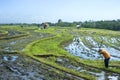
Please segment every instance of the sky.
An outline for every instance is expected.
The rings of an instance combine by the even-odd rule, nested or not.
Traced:
[[[91,20],[95,21],[104,20],[115,20],[120,19],[120,0],[0,0],[0,23],[35,23],[50,22],[55,23],[60,19],[64,22],[82,21],[87,21]]]

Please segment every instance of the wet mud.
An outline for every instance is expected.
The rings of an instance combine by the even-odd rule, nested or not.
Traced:
[[[69,52],[71,54],[75,56],[78,56],[83,59],[90,59],[94,60],[98,59],[102,60],[103,59],[102,55],[98,54],[98,52],[97,52],[99,48],[99,47],[98,43],[100,42],[95,41],[93,37],[88,36],[86,37],[78,37],[73,39],[73,43],[72,41],[67,47],[66,45],[65,50]],[[107,50],[111,55],[111,59],[109,60],[119,60],[120,62],[120,50],[115,48],[108,45],[106,45],[102,44],[101,48]],[[82,38],[87,41],[87,46],[82,40]],[[115,41],[112,42],[114,42],[119,38],[115,38],[114,37]],[[106,40],[105,36],[104,39]],[[116,47],[118,47],[117,44]],[[109,41],[104,41],[107,42]],[[90,45],[92,46],[89,46]]]
[[[95,38],[88,36],[86,37],[81,37],[83,38],[79,37],[75,37],[71,43],[65,47],[65,50],[69,52],[71,54],[75,56],[78,56],[83,59],[97,60],[100,59],[98,60],[103,60],[103,56],[99,55],[97,51],[98,51],[99,47],[98,42],[93,39]],[[96,80],[120,80],[120,75],[116,73],[112,73],[106,72],[102,70],[100,70],[93,68],[94,69],[90,68],[90,69],[80,65],[79,66],[75,66],[71,64],[67,65],[68,68],[72,68],[78,71],[87,73],[95,76],[96,78]],[[106,49],[111,55],[112,56],[110,60],[116,60],[120,61],[120,50],[114,48],[110,46],[105,46],[107,45],[102,44],[102,49]],[[110,38],[112,39],[109,40],[113,40],[109,42],[113,43],[117,43],[115,42],[119,39],[117,38]],[[88,45],[84,45],[86,44],[82,41],[82,38],[87,41]],[[103,36],[104,40],[106,40],[105,42],[108,42],[107,39],[104,37]],[[92,47],[89,47],[90,44]],[[100,72],[95,72],[95,71],[99,71]],[[65,64],[64,66],[66,66]]]
[[[17,52],[19,51],[23,51],[26,45],[27,45],[31,42],[39,39],[52,36],[53,35],[48,34],[44,34],[36,32],[35,33],[33,29],[29,30],[25,30],[30,33],[29,35],[20,37],[7,39],[5,38],[1,40],[0,41],[0,80],[64,80],[62,79],[67,80],[85,80],[83,79],[67,73],[65,72],[60,71],[51,67],[41,63],[35,60],[30,58],[30,57],[23,55],[20,53]],[[4,37],[8,37],[16,35],[19,35],[23,33],[17,31],[9,30],[7,35],[4,35]]]
[[[16,52],[16,51],[20,51],[24,50],[25,46],[31,42],[45,37],[52,36],[48,34],[46,34],[38,33],[31,29],[32,30],[25,30],[28,31],[30,33],[29,35],[18,38],[11,39],[7,40],[9,39],[0,40],[0,80],[85,80],[83,79],[70,74],[57,70],[51,67],[34,60],[29,57]],[[81,38],[81,37],[74,38],[73,42],[66,46],[65,49],[67,51],[71,54],[75,56],[78,56],[83,59],[90,59],[94,60],[98,59],[102,60],[104,58],[100,55],[98,55],[97,51],[99,48],[98,43],[93,37],[89,36],[85,36]],[[73,64],[71,60],[67,58],[63,57],[59,57],[55,56],[56,58],[55,62],[59,65],[68,68],[73,69],[79,72],[92,75],[96,77],[96,80],[120,80],[120,75],[116,73],[112,73],[101,70],[87,66],[82,65],[78,63],[75,63],[78,65]],[[114,47],[103,45],[102,46],[103,49],[109,50],[112,56],[111,60],[120,60],[120,51],[118,45],[119,47],[120,38],[111,38],[110,37],[109,42],[107,38],[103,37],[104,40],[106,40],[106,42],[113,44],[113,45],[118,47],[118,49],[117,49]],[[12,36],[18,34],[16,35],[23,34],[20,32],[9,30],[7,36]],[[87,41],[88,45],[87,45],[83,42],[82,38]],[[52,57],[50,56],[52,55],[48,55],[44,57]],[[43,57],[45,56],[43,55],[41,56],[36,56],[39,57]]]
[[[88,74],[89,74],[96,77],[96,80],[120,80],[120,74],[111,72],[104,71],[99,69],[93,68],[89,66],[84,65],[80,63],[72,62],[74,61],[64,57],[57,57],[55,62],[61,66],[61,65],[67,68],[74,69],[75,71],[84,73],[85,75]]]
[[[41,63],[35,60],[34,60],[27,56],[23,55],[22,55],[19,53],[14,53],[4,52],[0,52],[0,80],[64,80],[62,79],[67,80],[84,80],[81,78],[79,78],[73,75],[66,73],[62,72],[51,67]]]
[[[20,36],[16,38],[6,39],[0,40],[0,51],[5,51],[9,52],[20,51],[24,50],[25,46],[31,42],[45,37],[52,36],[48,34],[37,33],[39,32],[34,32],[34,30],[27,30],[25,31],[31,33],[29,34],[30,35]],[[10,36],[8,37],[12,36],[22,34],[22,32],[20,32],[9,30],[9,32],[7,36],[4,37]]]

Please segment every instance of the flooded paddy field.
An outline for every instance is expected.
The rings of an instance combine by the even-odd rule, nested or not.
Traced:
[[[70,53],[75,56],[79,56],[81,58],[86,59],[90,59],[94,60],[98,59],[102,60],[103,58],[97,51],[99,50],[99,43],[94,37],[88,36],[83,36],[79,37],[75,37],[73,40],[73,42],[72,42],[67,46],[65,47],[65,51],[66,50]],[[120,38],[112,38],[108,39],[105,37],[98,37],[98,39],[101,38],[103,38],[104,44],[100,44],[101,45],[101,49],[105,49],[106,50],[110,53],[111,57],[111,60],[119,60],[120,62],[120,50],[119,45],[120,47],[120,42],[119,40]],[[114,46],[111,46],[112,44]],[[108,45],[106,45],[107,43]],[[111,45],[109,45],[110,43]]]
[[[70,80],[85,80],[83,79],[70,74],[62,72],[49,66],[48,66],[37,61],[32,59],[33,58],[31,58],[27,56],[19,54],[21,53],[14,52],[8,53],[10,52],[0,52],[0,80],[63,80],[61,79]]]
[[[18,36],[24,33],[21,32],[21,31],[9,30],[7,34],[7,35],[4,36],[4,39],[1,39],[0,42],[0,51],[8,51],[9,52],[20,51],[24,50],[25,46],[31,42],[36,40],[50,36],[52,35],[46,34],[45,34],[34,32],[34,29],[26,29],[28,30],[25,29],[23,30],[22,31],[29,33],[29,34],[22,36]],[[16,36],[17,34],[17,37],[12,37],[15,36]],[[25,32],[24,34],[26,34]],[[10,37],[12,38],[9,38]]]
[[[101,49],[105,49],[106,50],[110,53],[111,57],[110,61],[120,61],[120,40],[119,42],[120,37],[111,37],[107,38],[102,36],[101,38],[101,36],[97,36],[98,39],[101,39],[102,40],[103,38],[104,44],[98,44],[101,43],[97,41],[99,40],[96,39],[96,35],[95,37],[91,36],[77,36],[77,37],[75,36],[71,42],[70,44],[66,45],[64,49],[68,52],[74,56],[77,56],[83,59],[92,60],[104,60],[103,56],[101,55],[97,52],[99,49],[99,45],[101,45]],[[78,71],[83,72],[96,76],[96,80],[120,80],[120,74],[115,73],[111,73],[101,70],[99,70],[95,68],[90,68],[90,67],[88,68],[84,66],[80,65],[78,66],[74,66],[70,65],[66,67],[73,68]],[[97,71],[99,72],[96,72]]]
[[[3,30],[4,31],[0,32],[1,36],[0,34],[0,80],[85,80],[84,78],[76,76],[76,75],[69,73],[53,67],[40,62],[32,58],[27,56],[22,53],[27,45],[32,42],[37,40],[53,36],[52,34],[45,33],[35,32],[36,29],[22,29],[22,31],[11,29],[6,29],[2,28]],[[65,50],[74,56],[80,57],[80,59],[87,60],[103,60],[103,57],[97,53],[97,51],[99,48],[100,43],[99,39],[105,40],[104,41],[101,47],[101,48],[105,49],[110,52],[111,56],[112,56],[110,60],[111,61],[120,61],[120,37],[114,37],[96,36],[98,37],[91,36],[87,35],[89,36],[84,35],[86,36],[78,36],[73,38],[73,41],[67,45],[65,45]],[[120,74],[115,72],[111,72],[106,70],[104,70],[77,62],[67,57],[63,56],[54,56],[42,57],[36,56],[34,57],[40,58],[44,58],[44,59],[52,62],[52,61],[56,64],[65,68],[66,68],[76,71],[74,72],[79,72],[84,74],[85,75],[87,74],[95,77],[96,80],[119,80],[120,78]],[[68,31],[66,27],[63,32],[62,28],[60,29],[55,29],[55,31],[59,34],[63,33],[64,31]],[[18,35],[24,35],[22,34],[26,34],[28,35],[20,36]],[[5,32],[5,33],[3,36],[2,33]]]
[[[84,73],[85,75],[88,74],[89,74],[96,77],[96,80],[119,80],[120,78],[120,74],[112,72],[109,72],[95,68],[91,67],[92,66],[87,66],[80,63],[76,63],[69,59],[61,57],[59,57],[56,59],[56,63],[58,63],[58,64],[68,68],[73,69],[76,71]]]
[[[25,54],[18,53],[16,52],[20,52],[24,50],[25,46],[29,44],[30,42],[47,37],[53,36],[52,35],[45,33],[39,33],[34,31],[34,29],[24,29],[24,31],[29,32],[29,35],[17,37],[7,38],[9,37],[17,35],[19,35],[24,34],[20,31],[9,30],[7,34],[5,35],[4,36],[4,40],[2,35],[2,37],[0,37],[1,38],[0,43],[0,80],[63,80],[61,79],[70,80],[84,80],[84,79],[77,77],[68,73],[63,72],[51,67],[41,63],[29,57],[24,55]]]
[[[61,71],[46,65],[27,56],[26,56],[22,53],[17,53],[23,51],[24,51],[25,46],[32,42],[33,41],[47,37],[53,36],[47,33],[40,33],[33,31],[36,29],[26,29],[22,30],[25,31],[29,33],[29,35],[21,36],[18,35],[24,34],[20,31],[14,30],[8,28],[7,30],[5,29],[2,30],[8,31],[8,33],[4,35],[0,36],[0,80],[63,80],[61,79],[70,80],[85,80],[81,78],[71,74],[64,72]],[[18,37],[12,37],[14,36],[20,36]]]

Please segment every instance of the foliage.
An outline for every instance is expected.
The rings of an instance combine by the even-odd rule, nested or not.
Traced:
[[[96,28],[103,29],[116,30],[120,30],[120,20],[114,20],[110,21],[86,21],[82,23],[82,27],[89,28]]]
[[[77,25],[81,25],[81,27],[86,28],[91,28],[106,29],[119,31],[120,29],[120,20],[119,19],[117,20],[108,20],[102,21],[104,20],[98,21],[92,21],[92,20],[81,22],[82,21],[74,22],[76,21],[72,22],[65,22],[61,20],[63,19],[59,19],[57,23],[53,23],[49,22],[47,23],[51,26],[55,26],[59,27],[57,26],[64,27],[75,27]],[[39,24],[40,26],[40,23],[36,24],[38,23],[26,24],[28,23],[12,23],[10,24],[0,24],[0,28],[2,26],[7,26],[5,25],[9,26],[12,25],[19,26],[20,25],[24,27],[29,26],[29,27],[32,26],[36,26],[36,28]]]
[[[100,30],[101,29],[96,29],[84,28],[80,29],[80,30],[72,28],[71,29],[69,28],[65,28],[67,27],[62,28],[58,27],[59,28],[54,27],[44,30],[34,30],[37,32],[45,33],[49,33],[53,35],[54,35],[54,36],[46,38],[40,39],[42,40],[35,41],[30,44],[26,47],[25,52],[26,54],[33,57],[33,58],[38,60],[46,64],[56,68],[64,71],[70,73],[74,74],[78,76],[84,77],[85,79],[85,76],[83,76],[83,73],[79,73],[74,71],[74,69],[70,70],[62,66],[58,65],[54,62],[56,60],[55,57],[50,57],[49,60],[47,60],[48,58],[42,60],[42,58],[38,58],[33,55],[41,55],[45,54],[43,55],[53,54],[55,56],[65,56],[65,57],[70,59],[75,62],[79,63],[79,64],[86,65],[86,66],[95,68],[108,71],[113,72],[115,72],[120,73],[120,69],[115,68],[109,69],[105,69],[104,66],[103,61],[99,60],[83,60],[77,57],[71,55],[67,53],[67,52],[62,49],[64,43],[66,43],[73,38],[74,35],[69,34],[68,32],[79,33],[79,35],[86,35],[99,36],[97,35],[101,36],[108,35],[108,37],[111,33],[111,36],[119,36],[119,32],[107,30],[102,29]],[[111,64],[111,66],[114,65],[118,64],[117,60],[115,63]],[[87,77],[90,77],[88,74]],[[76,63],[74,64],[78,65]]]

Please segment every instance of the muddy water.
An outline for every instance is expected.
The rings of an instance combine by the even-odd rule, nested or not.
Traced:
[[[99,55],[97,51],[98,51],[99,47],[97,42],[91,37],[85,37],[85,39],[89,42],[87,43],[93,46],[91,48],[84,44],[82,40],[81,39],[81,38],[74,39],[72,43],[65,47],[65,51],[66,50],[70,53],[75,56],[79,56],[81,58],[86,59],[90,59],[94,60],[97,59],[101,59],[99,60],[103,59],[102,55]],[[111,55],[111,57],[112,55],[111,60],[120,60],[120,50],[118,50],[112,47],[104,45],[102,45],[102,49],[104,49],[108,51]]]
[[[64,75],[59,74],[54,72],[54,69],[48,66],[42,64],[36,61],[26,57],[17,54],[11,55],[8,54],[4,55],[0,55],[0,79],[3,80],[36,80],[64,80],[62,79],[69,80],[81,80],[81,78],[78,78],[69,74],[65,73],[62,74]],[[103,58],[99,55],[98,55],[96,51],[98,48],[98,47],[94,45],[98,44],[90,37],[88,38],[91,44],[92,43],[95,47],[92,48],[92,50],[82,42],[82,41],[79,37],[79,41],[75,41],[74,39],[74,42],[70,44],[71,46],[65,48],[70,52],[72,52],[73,55],[78,56],[79,56],[84,59],[97,59],[97,58],[101,59]],[[33,33],[32,36],[14,39],[6,40],[1,40],[0,47],[2,51],[7,51],[7,52],[12,51],[21,50],[19,51],[23,50],[26,45],[30,42],[34,40],[39,39],[46,36],[50,36],[49,35],[45,35],[38,33]],[[81,66],[77,67],[73,65],[69,65],[68,68],[73,68],[78,71],[88,73],[95,76],[97,80],[107,80],[105,79],[114,80],[119,80],[120,78],[118,74],[111,73],[107,73],[103,71],[95,72],[97,71],[89,70],[88,69]],[[104,45],[103,48],[105,48],[113,50],[115,48],[108,47]],[[116,50],[115,52],[117,53]],[[117,59],[112,59],[115,60]],[[115,56],[114,58],[116,58]],[[117,60],[119,60],[118,58]],[[57,71],[56,69],[55,71]],[[80,53],[82,54],[79,54]],[[91,54],[92,53],[94,54]]]
[[[48,66],[37,61],[32,59],[29,57],[22,55],[21,55],[18,53],[1,52],[0,52],[0,80],[85,80],[83,79],[70,74],[62,72],[49,66]]]
[[[45,34],[34,32],[34,30],[29,30],[31,31],[27,30],[27,32],[32,33],[28,36],[18,38],[8,39],[10,40],[4,39],[6,40],[0,40],[0,51],[5,51],[9,52],[20,51],[24,50],[25,46],[29,44],[31,42],[38,39],[42,39],[41,38],[50,36],[52,35],[46,34]],[[18,34],[21,34],[19,32],[15,31],[16,32],[12,31],[14,32],[10,31],[9,31],[8,35],[11,36]]]
[[[11,55],[13,56],[3,56],[3,60],[6,61],[17,61],[15,60],[19,57],[17,56]]]
[[[73,80],[75,78],[75,80],[79,80],[81,78],[77,78],[76,76],[73,76],[69,74],[55,70],[55,69],[36,61],[28,57],[18,54],[9,54],[9,52],[19,51],[24,50],[25,46],[29,44],[31,42],[38,39],[42,39],[41,38],[50,36],[52,35],[47,34],[43,34],[35,32],[34,31],[34,30],[29,31],[28,29],[27,31],[31,32],[30,33],[30,35],[25,37],[15,38],[7,40],[8,39],[2,40],[0,40],[0,80],[57,80],[61,79],[62,80],[62,79]],[[17,34],[17,32],[13,33],[12,31],[9,31],[9,34],[5,37],[10,36],[12,36]],[[58,73],[54,72],[57,71]],[[67,76],[64,76],[65,75]]]
[[[36,61],[26,56],[25,56],[18,54],[10,54],[9,52],[19,51],[24,50],[25,46],[31,42],[35,40],[36,40],[40,39],[44,37],[53,36],[48,34],[43,34],[35,32],[33,31],[35,30],[28,30],[26,31],[30,33],[30,35],[25,37],[15,38],[7,40],[8,39],[2,40],[0,40],[0,80],[64,80],[62,79],[67,80],[85,80],[83,79],[75,76],[64,72],[62,72],[51,67]],[[21,34],[21,33],[10,31],[9,31],[8,35],[6,37],[12,36],[17,34]]]
[[[88,42],[88,43],[92,45],[92,47],[89,47],[83,43],[82,39],[79,37],[75,38],[74,38],[72,43],[65,47],[65,50],[69,52],[71,54],[75,56],[78,56],[83,59],[89,59],[94,60],[98,59],[103,60],[103,56],[98,54],[97,50],[99,49],[98,43],[91,37],[84,37]],[[88,73],[92,75],[96,76],[96,80],[120,80],[120,75],[115,73],[109,73],[104,71],[94,72],[95,71],[98,69],[90,70],[89,70],[81,66],[77,67],[69,65],[71,66],[68,67],[76,69],[78,71]],[[119,60],[120,62],[120,51],[116,49],[109,46],[103,45],[102,44],[102,49],[106,49],[111,55],[112,56],[110,60]],[[115,44],[116,40],[115,38],[111,39],[115,41],[112,41],[113,44],[114,42]],[[106,40],[105,37],[104,39]]]
[[[56,63],[63,66],[68,68],[73,69],[76,71],[81,72],[85,74],[89,74],[96,77],[96,80],[119,80],[120,78],[120,74],[115,73],[111,73],[101,70],[87,66],[77,63],[79,65],[75,65],[74,63],[71,62],[73,61],[67,58],[60,57],[56,59]]]
[[[92,69],[93,68],[89,69],[85,68],[81,66],[78,67],[70,66],[69,67],[76,69],[76,71],[82,72],[92,75],[96,77],[96,80],[119,80],[120,79],[120,75],[115,73],[106,73],[108,72],[98,70],[94,68]]]

